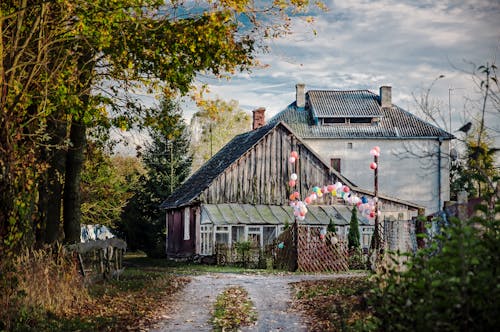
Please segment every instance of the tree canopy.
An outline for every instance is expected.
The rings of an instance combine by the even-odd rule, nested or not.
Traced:
[[[307,11],[309,4],[308,0],[263,2],[251,0],[239,1],[195,1],[191,2],[150,0],[71,0],[46,1],[42,0],[14,0],[0,3],[0,162],[0,244],[7,252],[19,245],[40,241],[53,241],[54,237],[39,238],[36,230],[45,230],[47,235],[60,233],[62,209],[65,242],[79,242],[82,198],[80,188],[87,141],[87,129],[99,126],[107,128],[112,125],[125,129],[137,126],[146,126],[155,122],[155,115],[149,113],[141,104],[138,96],[144,92],[165,92],[168,98],[187,93],[193,86],[197,74],[202,73],[218,76],[229,76],[238,70],[248,70],[257,64],[256,53],[262,50],[266,39],[280,36],[290,32],[289,15],[297,11]]]

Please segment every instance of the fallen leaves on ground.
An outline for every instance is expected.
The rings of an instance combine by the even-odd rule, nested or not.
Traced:
[[[295,295],[294,304],[294,308],[304,313],[310,331],[339,331],[358,330],[369,325],[372,315],[372,311],[367,302],[367,296],[370,289],[371,285],[367,277],[352,277],[348,278],[338,278],[329,280],[307,281],[292,283]]]
[[[89,302],[75,307],[66,313],[65,320],[71,320],[77,318],[83,320],[82,326],[92,326],[93,330],[102,331],[145,331],[153,324],[159,321],[167,314],[170,303],[167,299],[181,289],[189,282],[190,278],[170,275],[161,272],[153,273],[136,272],[138,273],[124,274],[122,280],[102,283],[92,286],[92,295]]]
[[[237,331],[240,326],[246,326],[252,324],[256,319],[256,311],[252,303],[249,298],[248,293],[245,289],[239,286],[227,288],[224,292],[220,294],[217,298],[214,306],[212,322],[215,331]]]

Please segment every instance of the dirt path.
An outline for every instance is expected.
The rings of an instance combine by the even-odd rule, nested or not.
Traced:
[[[239,285],[247,290],[256,308],[258,314],[257,321],[253,326],[242,328],[242,331],[257,331],[261,332],[278,331],[307,331],[306,327],[299,313],[290,311],[291,293],[289,283],[306,280],[330,279],[349,276],[351,274],[298,275],[265,275],[218,273],[213,273],[192,277],[192,281],[172,300],[176,302],[170,312],[164,317],[165,321],[157,326],[159,327],[150,331],[164,332],[169,331],[212,331],[212,326],[208,323],[215,299],[226,287]]]

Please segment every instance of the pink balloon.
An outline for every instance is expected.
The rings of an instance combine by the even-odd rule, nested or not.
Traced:
[[[375,146],[373,149],[379,153],[380,153],[380,149],[379,146]]]
[[[289,158],[289,162],[293,164],[294,162],[295,164],[296,158],[292,156],[290,157]]]
[[[309,196],[305,198],[305,202],[306,204],[310,204],[312,199],[311,198],[310,196]]]
[[[294,180],[290,180],[288,184],[289,184],[290,187],[295,187],[296,183]]]
[[[377,168],[377,163],[373,162],[371,164],[370,162],[370,167],[373,171],[374,170]]]
[[[331,192],[335,190],[335,186],[333,185],[328,185],[327,188],[328,192]]]
[[[349,187],[348,186],[344,186],[343,189],[344,192],[347,193],[350,191]]]
[[[296,151],[292,151],[290,155],[296,159],[300,158],[299,157],[298,153]]]

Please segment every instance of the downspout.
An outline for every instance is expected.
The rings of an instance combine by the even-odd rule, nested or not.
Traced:
[[[442,178],[441,169],[441,151],[442,141],[443,141],[442,137],[439,137],[438,140],[439,145],[438,146],[438,212],[440,212],[442,211],[441,206],[441,176]]]

